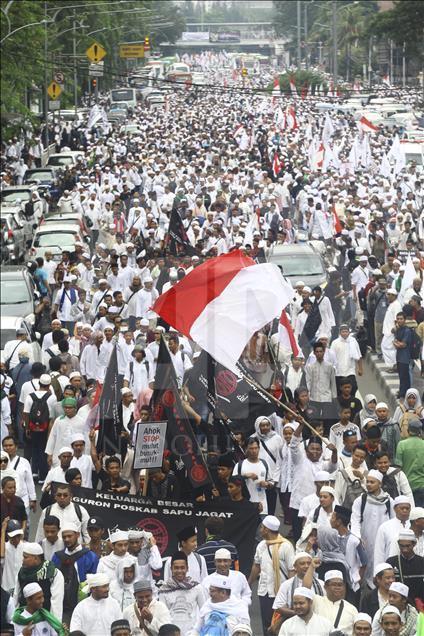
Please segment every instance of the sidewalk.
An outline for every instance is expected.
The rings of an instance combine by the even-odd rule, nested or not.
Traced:
[[[387,367],[384,362],[378,358],[377,354],[372,354],[368,352],[366,358],[371,367],[375,373],[376,378],[381,385],[385,393],[386,399],[391,410],[393,412],[398,404],[397,393],[399,389],[399,379],[397,373],[388,373],[386,370]],[[414,374],[412,387],[418,390],[420,397],[423,393],[424,389],[424,378],[421,378],[420,373],[420,361],[415,361]]]

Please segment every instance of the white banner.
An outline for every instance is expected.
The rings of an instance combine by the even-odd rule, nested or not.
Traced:
[[[145,469],[161,467],[163,460],[163,455],[167,426],[167,421],[160,422],[138,422],[134,461],[134,469]]]
[[[181,40],[184,41],[209,41],[209,31],[200,31],[198,32],[182,32],[181,36]]]

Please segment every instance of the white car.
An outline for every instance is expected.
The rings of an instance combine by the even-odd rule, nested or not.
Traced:
[[[38,257],[44,257],[45,251],[50,251],[55,261],[60,261],[63,250],[75,252],[75,243],[83,241],[81,233],[81,229],[79,224],[75,223],[58,222],[56,223],[46,223],[39,226],[34,235],[33,241],[30,250],[29,257],[33,260]]]
[[[2,359],[4,359],[4,355],[3,353],[6,342],[16,339],[16,330],[22,328],[27,332],[27,340],[32,352],[33,362],[42,362],[42,354],[40,345],[37,340],[40,338],[40,334],[34,331],[31,325],[27,320],[13,316],[2,316],[0,324],[0,347],[1,351],[0,354]]]
[[[46,166],[53,167],[65,169],[67,167],[71,167],[76,165],[83,155],[80,151],[66,151],[68,152],[54,153],[49,156]]]

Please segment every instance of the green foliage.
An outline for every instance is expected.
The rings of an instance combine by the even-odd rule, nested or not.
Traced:
[[[322,84],[327,89],[327,84],[322,75],[319,73],[307,70],[298,70],[292,74],[285,73],[279,76],[279,83],[281,92],[285,94],[290,94],[290,79],[293,78],[299,95],[301,94],[302,90],[307,87],[309,89],[318,87]],[[268,85],[268,91],[271,92],[274,86],[273,82]]]
[[[369,34],[375,34],[380,38],[387,38],[392,39],[398,45],[406,44],[406,53],[408,58],[412,57],[422,61],[424,57],[424,3],[416,0],[403,0],[395,3],[394,9],[377,14],[369,24]]]

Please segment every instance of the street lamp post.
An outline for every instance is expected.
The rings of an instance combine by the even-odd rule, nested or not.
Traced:
[[[338,42],[337,23],[337,4],[336,0],[333,0],[332,5],[332,26],[333,48],[333,79],[334,91],[336,90],[338,75],[337,47]]]
[[[301,65],[301,4],[300,0],[297,0],[297,56],[298,68],[300,71]]]
[[[44,132],[45,138],[45,148],[47,149],[49,144],[48,121],[48,114],[49,110],[48,106],[48,95],[47,91],[48,85],[48,72],[47,68],[48,52],[48,34],[47,11],[47,1],[45,0],[44,3],[45,25],[44,34],[44,56],[45,60],[44,63],[45,67],[44,78],[44,116],[45,128]]]

